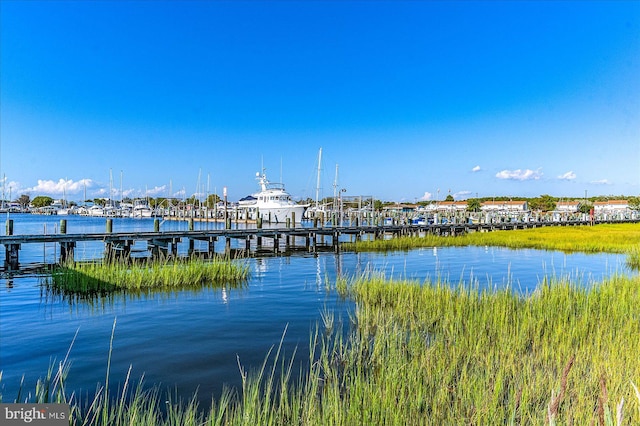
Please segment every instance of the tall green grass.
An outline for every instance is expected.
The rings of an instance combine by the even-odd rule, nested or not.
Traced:
[[[616,411],[615,407],[623,398],[632,407],[624,411],[633,424],[640,422],[640,400],[635,400],[631,382],[640,380],[640,279],[617,276],[585,289],[564,280],[545,281],[536,292],[526,297],[519,297],[508,291],[488,292],[470,288],[453,289],[441,283],[390,282],[381,278],[355,280],[353,291],[359,305],[358,320],[364,346],[371,353],[365,359],[376,380],[361,393],[373,402],[387,394],[405,395],[403,411],[414,412],[416,402],[431,424],[505,424],[510,419],[517,424],[540,424],[552,420],[562,424],[598,424],[597,409]]]
[[[205,285],[223,285],[230,284],[237,285],[243,283],[248,278],[249,268],[246,262],[228,260],[178,259],[173,261],[163,260],[151,260],[140,263],[116,262],[82,263],[74,263],[57,267],[52,271],[51,275],[43,278],[45,285],[54,290],[76,293],[106,293],[118,290],[164,289],[198,287]]]
[[[294,380],[294,360],[286,360],[279,347],[257,371],[248,371],[238,363],[243,386],[237,393],[231,389],[209,407],[200,408],[194,398],[181,400],[154,387],[145,391],[140,385],[128,399],[121,390],[113,397],[102,387],[90,403],[73,405],[74,424],[118,425],[123,424],[248,425],[261,424],[342,425],[365,424],[411,425],[452,424],[640,424],[640,393],[635,384],[640,382],[640,277],[615,276],[598,283],[576,285],[566,279],[546,279],[533,294],[520,296],[506,290],[491,292],[472,286],[453,286],[445,282],[391,281],[378,274],[351,279],[346,290],[358,303],[349,330],[337,329],[327,338],[317,331],[310,336],[310,358]]]
[[[361,251],[400,251],[423,247],[484,246],[498,246],[516,249],[532,248],[570,252],[598,253],[602,252],[615,253],[626,253],[628,257],[627,264],[634,269],[640,269],[640,224],[603,224],[594,226],[559,226],[534,228],[519,230],[503,230],[488,232],[474,232],[453,237],[428,234],[421,236],[413,236],[342,243],[342,247],[346,250]]]

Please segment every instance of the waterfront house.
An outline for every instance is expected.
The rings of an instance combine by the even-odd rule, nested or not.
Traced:
[[[555,210],[560,213],[574,213],[579,211],[581,204],[579,201],[561,201],[556,204],[556,208]]]
[[[484,212],[524,212],[528,211],[528,202],[524,200],[520,200],[514,201],[508,200],[510,201],[486,201],[481,203],[481,210]]]
[[[449,213],[462,212],[466,211],[468,206],[468,202],[466,201],[441,201],[429,204],[425,209],[429,212],[438,212],[442,213],[449,212]]]
[[[622,213],[630,211],[629,202],[626,200],[608,200],[606,201],[598,201],[594,202],[594,211],[596,214],[601,213]]]
[[[415,205],[407,204],[392,204],[394,205],[389,205],[385,206],[382,208],[383,212],[388,213],[407,213],[412,212],[416,210],[416,206]]]

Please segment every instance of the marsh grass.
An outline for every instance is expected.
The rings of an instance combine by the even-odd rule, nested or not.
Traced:
[[[591,253],[603,252],[616,253],[626,253],[631,249],[640,247],[640,224],[604,224],[593,226],[563,226],[545,227],[517,230],[503,230],[488,232],[475,232],[453,237],[428,234],[421,237],[416,236],[363,241],[351,243],[343,243],[342,247],[348,250],[368,251],[405,250],[422,247],[445,246],[465,246],[469,245],[486,246],[499,246],[517,249],[524,248],[529,248]]]
[[[627,255],[627,265],[634,270],[640,270],[640,224],[602,224],[594,226],[562,226],[546,227],[518,230],[503,230],[488,232],[476,232],[453,237],[428,234],[421,236],[414,236],[343,243],[342,247],[346,250],[359,251],[404,251],[416,248],[427,247],[495,246],[505,247],[515,249],[534,249],[555,250],[571,252],[598,253],[602,252],[613,253],[622,253]]]
[[[576,285],[564,278],[548,278],[530,295],[518,295],[507,290],[486,291],[472,285],[455,285],[445,282],[390,281],[377,272],[349,279],[347,290],[356,301],[357,307],[348,334],[336,327],[329,337],[317,330],[309,336],[310,358],[294,380],[294,354],[288,361],[278,346],[257,371],[248,371],[238,362],[243,387],[237,392],[228,389],[221,398],[202,410],[194,398],[183,400],[154,388],[144,390],[140,383],[126,399],[129,377],[114,398],[106,385],[99,388],[93,400],[73,407],[74,424],[118,425],[123,424],[245,425],[263,424],[342,425],[367,424],[415,425],[446,424],[596,424],[601,425],[640,424],[640,393],[636,385],[640,378],[640,277],[615,276],[592,285]],[[70,400],[62,392],[53,392],[59,400]]]
[[[200,287],[208,285],[229,285],[236,286],[245,282],[249,274],[249,268],[247,263],[228,259],[206,260],[200,259],[178,259],[174,260],[149,260],[141,263],[115,262],[83,263],[73,263],[56,267],[49,276],[43,278],[46,286],[54,290],[83,294],[108,293],[120,290],[173,289]]]
[[[599,424],[594,410],[601,404],[603,413],[617,413],[617,401],[630,401],[626,412],[630,424],[639,424],[640,399],[634,397],[632,382],[640,377],[640,279],[617,276],[585,288],[561,279],[545,280],[536,292],[525,297],[514,295],[508,291],[488,292],[462,286],[456,289],[442,283],[392,282],[378,276],[355,280],[352,290],[358,304],[358,321],[362,352],[366,353],[367,376],[375,378],[362,394],[372,404],[388,395],[404,395],[398,402],[400,413],[424,414],[427,424],[505,424],[508,418],[515,424],[542,424],[552,418],[558,424]]]

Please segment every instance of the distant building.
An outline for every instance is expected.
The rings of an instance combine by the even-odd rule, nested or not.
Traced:
[[[416,210],[416,206],[415,205],[407,204],[396,204],[392,205],[388,205],[383,207],[382,209],[384,212],[388,212],[397,213],[404,212],[402,213],[412,212]]]
[[[574,213],[579,211],[581,204],[579,201],[561,201],[563,202],[558,202],[556,205],[556,211],[562,213]]]
[[[484,212],[524,212],[528,211],[528,202],[523,200],[519,200],[517,201],[486,201],[481,203],[481,210]]]
[[[467,210],[468,205],[467,201],[439,201],[441,202],[436,202],[429,204],[426,208],[426,212],[463,212]]]
[[[613,213],[626,212],[630,210],[629,203],[627,200],[608,200],[606,201],[597,201],[593,203],[595,213]]]

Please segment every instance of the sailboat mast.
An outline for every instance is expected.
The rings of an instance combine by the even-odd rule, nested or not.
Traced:
[[[335,176],[334,181],[333,188],[334,186],[334,197],[333,195],[334,209],[338,210],[337,209],[337,196],[338,176],[338,164],[336,164]]]
[[[315,206],[317,210],[318,208],[319,199],[320,181],[321,168],[322,150],[322,146],[319,150],[318,159],[317,180],[316,191],[315,202]]]
[[[112,205],[112,201],[113,183],[112,169],[110,167],[110,175],[109,194],[109,207],[113,206]]]

